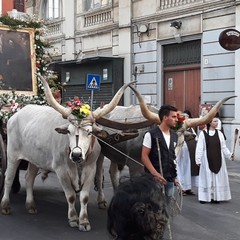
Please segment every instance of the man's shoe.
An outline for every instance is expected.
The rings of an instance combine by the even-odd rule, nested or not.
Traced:
[[[200,204],[205,204],[207,202],[205,201],[200,201],[199,200]]]
[[[218,204],[221,202],[219,201],[218,201],[211,199],[211,203]]]

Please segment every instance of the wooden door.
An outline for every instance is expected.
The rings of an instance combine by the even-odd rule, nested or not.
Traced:
[[[164,74],[164,104],[169,104],[175,106],[178,110],[183,111],[187,109],[191,112],[193,117],[199,117],[200,91],[200,68],[197,69],[185,69],[174,71],[166,71]]]

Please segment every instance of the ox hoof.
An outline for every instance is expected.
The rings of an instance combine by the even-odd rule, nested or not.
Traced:
[[[34,203],[26,203],[26,208],[28,213],[31,214],[37,214],[37,209]]]
[[[2,201],[1,206],[1,213],[4,215],[10,215],[11,214],[11,210],[9,202],[6,202]]]
[[[69,223],[70,227],[75,228],[77,228],[79,226],[78,221],[79,220],[69,220]]]
[[[101,209],[106,209],[107,207],[107,202],[105,201],[100,201],[102,202],[98,202],[98,208]]]
[[[92,230],[91,229],[91,227],[89,222],[86,218],[85,220],[81,221],[79,225],[79,230],[85,232]]]
[[[3,208],[1,209],[1,213],[4,215],[10,215],[11,213],[11,208],[9,207],[7,208]]]

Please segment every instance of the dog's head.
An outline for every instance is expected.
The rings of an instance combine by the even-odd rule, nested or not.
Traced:
[[[144,235],[149,237],[149,239],[162,239],[165,227],[168,220],[168,216],[166,211],[164,208],[159,210],[155,212],[151,203],[136,202],[132,207],[130,211],[130,212],[132,219],[136,226],[135,227],[139,229],[139,231],[143,233]]]

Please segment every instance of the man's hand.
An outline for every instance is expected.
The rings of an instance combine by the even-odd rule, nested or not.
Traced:
[[[175,186],[179,185],[179,183],[178,179],[175,178],[174,180],[174,184]]]
[[[167,183],[166,179],[160,174],[158,173],[154,175],[155,179],[161,183],[161,184],[165,185]]]

